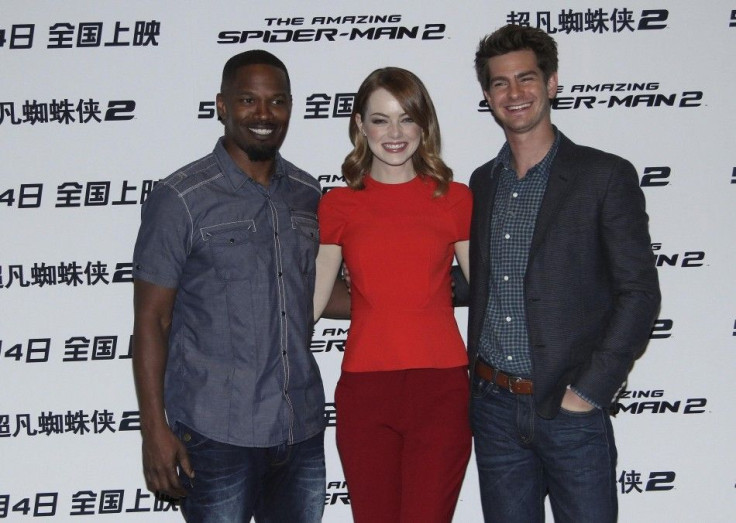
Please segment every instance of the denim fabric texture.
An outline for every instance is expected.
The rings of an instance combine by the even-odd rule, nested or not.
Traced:
[[[257,523],[316,523],[321,521],[324,509],[326,492],[325,482],[324,431],[305,441],[291,445],[283,444],[267,448],[240,447],[217,442],[206,437],[179,423],[175,427],[176,433],[186,446],[196,476],[191,480],[180,472],[181,482],[188,491],[188,496],[182,500],[181,510],[187,521],[194,523],[248,523],[254,515]]]
[[[548,494],[556,523],[614,523],[617,518],[617,500],[615,470],[617,455],[612,426],[607,411],[595,408],[589,412],[569,412],[562,409],[554,419],[544,419],[535,412],[532,395],[515,395],[477,376],[472,377],[471,418],[484,518],[485,523],[536,523],[545,521],[544,499]]]

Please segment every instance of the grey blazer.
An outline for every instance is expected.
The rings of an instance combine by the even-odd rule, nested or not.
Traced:
[[[571,384],[600,406],[608,406],[625,379],[634,361],[645,349],[661,299],[649,232],[644,198],[634,166],[620,157],[591,148],[578,146],[562,135],[556,156],[551,166],[547,189],[540,208],[532,240],[524,282],[524,295],[535,388],[534,398],[537,411],[544,418],[554,418],[558,412],[567,386]],[[494,199],[501,167],[492,160],[475,170],[470,181],[474,203],[470,239],[470,283],[468,334],[468,347],[471,365],[475,362],[488,299],[490,267],[489,236]]]

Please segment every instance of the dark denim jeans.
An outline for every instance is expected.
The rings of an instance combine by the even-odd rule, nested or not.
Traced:
[[[177,424],[176,432],[187,448],[195,476],[191,482],[185,475],[180,474],[182,483],[189,492],[182,502],[181,509],[186,520],[191,523],[226,523],[249,522],[253,515],[258,523],[315,523],[321,521],[324,509],[326,490],[325,480],[324,431],[301,443],[265,448],[240,447],[217,442],[209,439],[181,424]]]
[[[514,523],[535,523],[545,521],[544,498],[548,494],[556,523],[605,523],[617,521],[617,510],[615,470],[617,455],[609,413],[598,409],[583,413],[576,413],[563,410],[552,420],[541,418],[535,413],[532,395],[515,395],[473,375],[472,382],[471,417],[483,512],[485,522]]]

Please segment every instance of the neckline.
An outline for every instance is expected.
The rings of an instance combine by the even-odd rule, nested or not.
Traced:
[[[369,173],[364,176],[364,184],[367,186],[371,186],[379,188],[384,188],[388,189],[393,188],[398,188],[410,186],[418,181],[422,181],[420,175],[416,175],[411,179],[407,181],[398,183],[387,183],[378,181],[371,177]]]

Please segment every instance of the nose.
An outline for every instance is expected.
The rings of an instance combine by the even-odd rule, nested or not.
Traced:
[[[402,133],[401,124],[398,122],[392,122],[389,124],[388,135],[391,138],[397,138],[401,137]]]
[[[255,117],[262,119],[267,119],[271,117],[271,107],[270,103],[266,100],[262,100],[256,103],[255,112]]]
[[[520,84],[515,80],[510,82],[509,87],[509,96],[513,98],[515,98],[519,96],[521,92]]]

